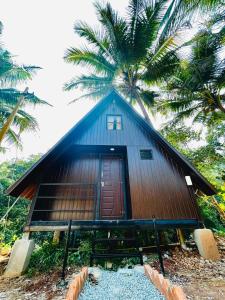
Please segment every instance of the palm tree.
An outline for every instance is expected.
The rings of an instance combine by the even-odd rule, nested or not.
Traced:
[[[10,53],[6,50],[0,47],[0,146],[4,139],[15,144],[21,146],[20,137],[21,133],[26,130],[36,130],[38,127],[38,125],[34,117],[33,117],[28,113],[24,110],[25,105],[32,104],[34,105],[39,104],[47,104],[47,102],[41,100],[32,93],[29,93],[27,88],[24,92],[21,92],[15,88],[18,83],[23,83],[31,79],[36,72],[40,68],[35,66],[20,66],[15,64]],[[0,23],[0,34],[2,29],[2,23]],[[1,150],[3,149],[1,146]]]
[[[161,25],[162,32],[161,33],[161,37],[164,38],[173,34],[182,28],[188,28],[192,27],[192,21],[196,19],[200,15],[205,17],[213,12],[218,11],[224,11],[224,0],[170,0],[172,1],[167,1],[168,5],[165,13],[162,20]]]
[[[86,46],[78,48],[72,48],[68,49],[65,56],[65,60],[70,63],[83,66],[88,68],[88,73],[74,78],[65,85],[65,90],[70,90],[76,88],[80,88],[86,91],[84,95],[76,99],[72,102],[82,98],[93,98],[98,99],[107,94],[110,89],[115,88],[128,98],[131,104],[138,103],[146,120],[150,122],[149,116],[146,107],[150,108],[157,93],[149,89],[149,85],[154,85],[159,82],[167,79],[169,75],[173,73],[178,61],[175,51],[176,47],[173,36],[163,40],[159,38],[160,23],[162,19],[162,13],[165,9],[163,1],[130,0],[127,12],[127,18],[121,18],[108,2],[104,5],[97,3],[95,5],[98,20],[101,25],[99,29],[94,29],[84,22],[80,22],[76,23],[74,29],[77,34],[86,41]]]
[[[172,75],[167,85],[168,97],[167,101],[165,101],[165,96],[158,105],[158,110],[166,112],[174,112],[174,117],[173,122],[179,122],[183,119],[190,118],[195,122],[200,122],[209,125],[222,120],[225,120],[225,93],[224,89],[225,85],[225,48],[224,44],[225,38],[225,13],[215,15],[194,37],[188,44],[192,47],[190,57],[186,60],[182,60],[180,66],[173,77]]]

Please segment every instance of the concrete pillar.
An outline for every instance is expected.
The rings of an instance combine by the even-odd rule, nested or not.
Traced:
[[[54,231],[53,240],[54,243],[59,244],[60,240],[60,236],[61,232],[59,230],[55,230],[57,231]]]
[[[3,276],[6,277],[16,277],[21,275],[24,273],[28,266],[32,252],[34,248],[34,241],[26,238],[22,238],[21,240],[16,240],[13,246],[9,261],[5,272]]]
[[[220,256],[216,242],[213,235],[212,231],[208,229],[197,229],[195,230],[194,231],[194,239],[197,246],[199,252],[202,257],[206,259],[214,260],[218,260],[220,257]]]
[[[26,239],[29,240],[31,235],[31,232],[27,231],[28,232],[24,232],[22,238],[22,239]]]

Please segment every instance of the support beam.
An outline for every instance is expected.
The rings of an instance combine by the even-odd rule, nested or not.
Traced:
[[[65,280],[65,270],[67,265],[68,253],[70,241],[70,237],[71,231],[72,220],[69,220],[68,226],[68,230],[66,242],[65,249],[63,264],[62,272],[61,277],[62,280]]]
[[[182,249],[184,250],[188,250],[187,246],[186,245],[184,236],[183,232],[181,228],[178,228],[176,229],[178,240]]]
[[[55,231],[54,232],[53,239],[53,243],[58,244],[59,244],[60,240],[60,237],[61,231],[57,230]]]
[[[155,220],[154,218],[153,223],[154,228],[156,243],[157,249],[159,261],[162,274],[165,275],[165,271],[164,268],[162,255],[160,247],[160,241],[159,234]]]
[[[93,230],[105,228],[110,228],[108,229],[116,228],[120,229],[121,228],[147,229],[154,228],[153,223],[153,219],[149,220],[145,220],[139,219],[135,220],[88,220],[87,221],[83,220],[72,220],[72,230],[81,230],[79,229]],[[57,231],[55,230],[64,231],[68,231],[68,225],[67,221],[33,221],[30,226],[26,226],[23,231]],[[167,229],[168,227],[173,228],[199,228],[199,223],[197,219],[167,220],[162,220],[156,219],[155,223],[158,229]]]

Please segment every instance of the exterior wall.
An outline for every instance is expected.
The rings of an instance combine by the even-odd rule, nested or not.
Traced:
[[[132,218],[137,219],[150,219],[154,218],[165,219],[199,219],[199,214],[193,191],[187,187],[185,179],[185,171],[177,163],[138,123],[125,111],[118,105],[112,103],[103,113],[99,115],[91,125],[79,138],[74,141],[75,144],[84,145],[122,145],[127,146],[127,153],[132,213]],[[122,115],[122,130],[109,131],[106,127],[106,118],[108,114],[115,114]],[[153,151],[153,160],[141,160],[139,151],[142,149],[150,149]]]
[[[143,145],[147,146],[151,145],[151,140],[146,132],[141,125],[137,124],[134,119],[131,119],[130,114],[125,111],[116,104],[113,103],[106,108],[103,113],[96,117],[95,121],[91,123],[88,127],[74,142],[74,144],[87,145],[109,145],[128,146]],[[122,115],[122,130],[107,130],[106,121],[107,115],[111,115],[109,114]]]
[[[51,167],[43,178],[41,182],[46,184],[40,186],[38,196],[34,210],[50,210],[52,211],[39,212],[34,212],[32,220],[47,220],[51,221],[60,220],[94,220],[95,205],[97,198],[97,189],[96,182],[98,181],[99,159],[94,155],[84,156],[75,156],[67,160],[59,160],[55,165]],[[45,185],[48,183],[54,183],[52,184],[60,183],[60,185]],[[70,185],[68,185],[69,183],[74,183]],[[63,185],[65,182],[67,185]]]
[[[132,217],[135,219],[186,219],[199,218],[198,210],[196,202],[193,197],[193,191],[189,190],[186,184],[183,171],[177,166],[176,162],[171,159],[156,145],[152,145],[153,155],[153,160],[141,160],[140,157],[139,151],[145,147],[141,146],[132,146],[128,147],[128,162],[130,183],[130,187],[132,211]]]
[[[64,183],[84,183],[95,184],[99,182],[99,158],[95,153],[88,156],[77,156],[75,150],[77,145],[81,146],[85,145],[94,146],[126,146],[127,152],[127,164],[129,184],[130,189],[127,193],[130,197],[128,205],[132,209],[128,214],[134,219],[199,219],[198,209],[194,196],[193,190],[188,188],[186,184],[185,177],[186,173],[173,157],[154,139],[145,130],[134,118],[121,107],[115,103],[112,103],[101,113],[96,118],[93,122],[87,125],[86,129],[82,131],[79,137],[71,141],[71,146],[47,171],[41,182]],[[68,194],[68,188],[61,186],[55,186],[52,192],[45,193],[46,198],[38,198],[34,209],[55,210],[51,212],[43,212],[41,218],[51,220],[89,220],[93,219],[93,213],[95,205],[93,200],[84,201],[77,198],[73,201],[66,199]],[[122,130],[107,130],[106,119],[108,114],[117,114],[122,116]],[[151,149],[153,154],[153,160],[141,160],[140,155],[140,149]],[[74,193],[79,197],[83,192],[82,187],[78,186]],[[34,213],[32,220],[40,220],[40,216]],[[70,212],[71,209],[81,210],[79,212]],[[58,200],[47,199],[52,196],[56,197]],[[65,212],[58,212],[61,208]],[[92,190],[90,196],[94,193],[93,188]]]

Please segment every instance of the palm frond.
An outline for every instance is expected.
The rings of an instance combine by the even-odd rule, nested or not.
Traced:
[[[38,124],[36,119],[32,115],[27,112],[23,110],[18,110],[18,112],[14,120],[14,121],[13,125],[19,128],[19,133],[21,133],[26,130],[27,131],[34,131],[38,130]]]
[[[113,56],[116,63],[126,62],[130,62],[129,61],[128,43],[126,34],[128,30],[126,21],[121,17],[118,14],[112,7],[109,2],[104,5],[96,1],[95,6],[98,18],[106,35],[108,36],[110,43],[110,52]]]
[[[96,53],[93,51],[86,49],[85,49],[72,48],[68,49],[65,56],[65,60],[74,64],[79,65],[80,65],[91,68],[96,72],[104,74],[113,73],[115,69],[115,67],[105,59],[101,53]]]
[[[173,36],[170,36],[162,43],[158,49],[156,48],[155,52],[151,57],[149,63],[152,64],[153,64],[161,60],[162,58],[163,57],[170,52],[174,54],[174,52],[177,48],[177,44],[176,44]]]
[[[18,99],[19,95],[20,97],[20,92],[17,90],[13,88],[9,88],[5,89],[0,89],[0,105],[3,105],[7,103],[9,105],[15,105],[17,103]]]
[[[95,101],[97,101],[105,96],[109,93],[112,88],[108,87],[99,88],[98,90],[97,86],[95,89],[90,89],[90,92],[84,94],[79,97],[76,98],[69,102],[69,104],[75,103],[76,102],[82,99],[91,99]]]
[[[223,0],[187,0],[189,1],[183,0],[172,0],[169,4],[169,6],[166,2],[165,12],[166,11],[163,18],[161,22],[161,39],[163,40],[169,36],[175,34],[178,30],[187,26],[190,27],[193,17],[199,13],[207,13],[211,11],[217,9],[218,11],[224,6]]]
[[[110,45],[110,41],[109,40],[106,36],[102,30],[95,30],[91,27],[85,22],[82,22],[80,21],[75,24],[74,29],[75,33],[77,33],[80,37],[85,38],[86,41],[90,44],[94,46],[96,50],[97,51],[104,55],[106,55],[108,59],[110,59],[113,63],[114,59],[112,53],[110,53],[110,48],[109,50]]]
[[[159,25],[158,14],[160,6],[159,3],[160,1],[156,3],[155,1],[135,0],[130,0],[128,8],[128,16],[129,20],[128,27],[127,38],[129,42],[129,49],[128,49],[133,57],[133,62],[137,63],[145,56],[147,55],[147,52],[154,42],[156,38]]]
[[[33,93],[26,92],[22,92],[16,89],[12,88],[7,88],[9,89],[0,89],[0,105],[5,105],[5,104],[14,106],[15,105],[16,105],[20,98],[20,97],[24,97],[25,99],[25,104],[35,104],[33,105],[42,104],[52,106],[51,104],[39,98]]]
[[[47,105],[52,107],[52,104],[48,103],[47,101],[43,100],[38,97],[33,93],[31,93],[27,92],[27,93],[22,92],[21,91],[20,96],[24,96],[25,100],[24,104],[27,105],[25,104],[40,105]]]
[[[13,66],[0,77],[0,83],[3,84],[11,84],[9,85],[14,86],[17,84],[22,82],[26,82],[28,80],[32,79],[32,75],[40,68],[32,66],[23,66],[11,65]]]
[[[172,51],[167,53],[163,56],[162,57],[158,56],[157,58],[158,60],[150,58],[147,62],[147,68],[143,75],[143,80],[148,84],[158,84],[163,81],[168,81],[170,77],[175,71],[179,65],[179,60],[175,52]]]
[[[65,83],[64,89],[68,91],[78,87],[82,89],[87,89],[87,90],[96,86],[100,88],[101,87],[110,86],[112,85],[113,77],[105,77],[107,76],[102,77],[92,74],[90,75],[84,75],[73,78],[71,81],[66,84]]]
[[[10,144],[11,145],[13,144],[14,145],[21,150],[22,150],[22,142],[19,134],[17,134],[14,130],[10,129],[9,130],[7,133],[6,138],[6,142]]]

